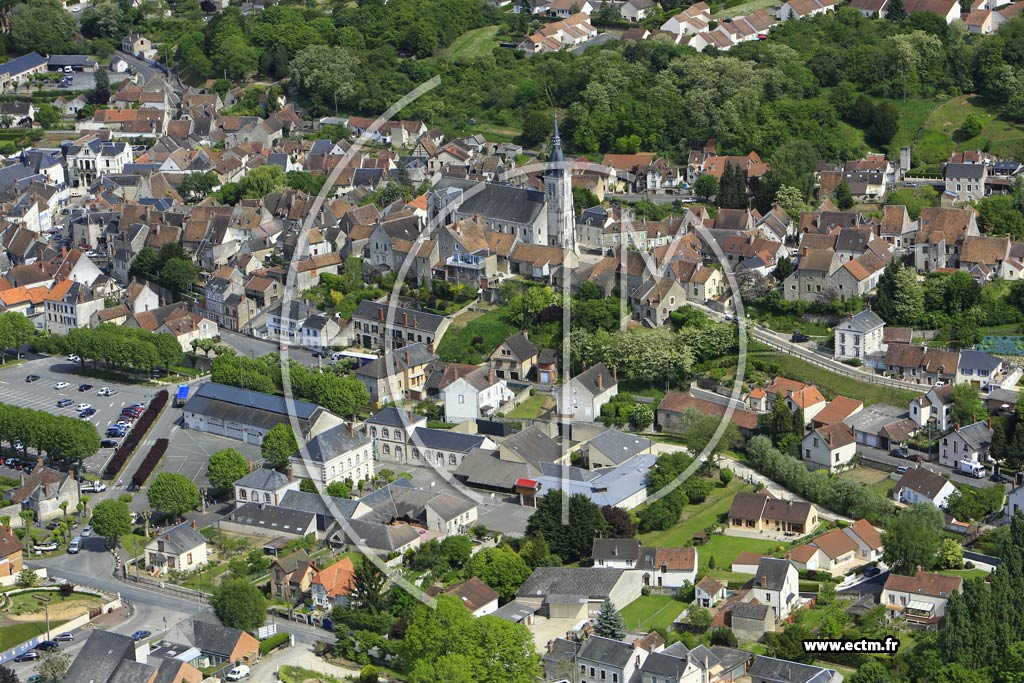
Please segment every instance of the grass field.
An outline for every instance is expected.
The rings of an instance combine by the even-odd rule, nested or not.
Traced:
[[[517,331],[515,327],[507,321],[502,311],[497,310],[485,313],[471,320],[461,328],[453,324],[442,339],[437,352],[442,360],[453,362],[480,364],[487,355],[510,335]],[[455,323],[462,323],[459,318]],[[474,344],[475,339],[480,341]]]
[[[900,100],[876,98],[875,103],[886,102],[896,107],[900,114],[898,131],[889,145],[889,150],[895,159],[898,155],[899,148],[903,146],[913,146],[915,159],[920,155],[920,146],[925,144],[924,140],[919,140],[919,134],[929,116],[935,109],[937,104],[936,100],[918,99]],[[948,158],[948,151],[944,158]]]
[[[987,107],[985,102],[978,96],[965,95],[956,97],[937,107],[933,108],[923,125],[913,154],[924,163],[935,164],[948,158],[950,152],[956,147],[960,149],[987,149],[998,156],[1012,156],[1024,149],[1024,126],[1010,122],[1000,116],[995,109]],[[961,141],[957,146],[953,141],[954,134],[970,114],[977,115],[983,124],[982,132],[976,137]]]
[[[478,57],[489,55],[498,44],[496,37],[499,30],[499,26],[489,26],[468,31],[457,38],[444,53],[450,60],[471,59]]]
[[[940,570],[938,573],[949,576],[959,576],[965,580],[972,578],[983,578],[988,576],[988,572],[980,569],[965,569],[963,570]]]
[[[507,417],[521,419],[536,418],[540,416],[544,409],[549,397],[545,395],[538,394],[530,397],[507,415]]]
[[[715,18],[744,16],[761,9],[768,9],[777,7],[782,4],[776,0],[751,0],[749,1],[732,7],[724,8],[714,14]]]
[[[866,467],[859,467],[846,471],[839,475],[841,478],[858,482],[866,485],[884,496],[888,497],[895,486],[897,482],[886,473]]]
[[[699,547],[699,576],[709,572],[713,577],[718,579],[733,580],[738,577],[742,579],[750,579],[749,575],[734,574],[728,570],[734,560],[741,552],[746,551],[766,555],[776,555],[787,546],[782,542],[763,539],[732,536],[717,534],[711,537],[708,542]],[[710,570],[709,565],[711,557],[715,558],[716,570]]]
[[[686,607],[685,603],[675,600],[673,596],[657,595],[640,596],[620,611],[628,628],[645,631],[658,630],[667,630],[676,618]]]
[[[46,625],[45,621],[30,622],[15,624],[10,626],[0,627],[0,650],[7,650],[29,639],[42,634],[46,632]],[[50,627],[51,633],[58,633],[57,629],[67,621],[50,621]]]
[[[640,536],[642,543],[648,546],[663,547],[682,546],[691,541],[694,534],[717,522],[719,516],[727,512],[736,493],[743,491],[753,491],[751,487],[735,477],[727,487],[713,489],[705,501],[699,505],[689,505],[684,508],[680,522],[667,530],[651,532]],[[701,555],[705,554],[701,548]]]
[[[876,403],[886,403],[898,406],[905,406],[914,398],[918,396],[918,392],[873,384],[833,373],[823,368],[811,364],[801,359],[785,354],[771,352],[755,356],[770,362],[777,366],[780,374],[792,379],[816,385],[828,398],[841,395],[860,400],[867,406]]]

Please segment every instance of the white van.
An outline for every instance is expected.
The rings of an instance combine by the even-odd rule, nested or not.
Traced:
[[[248,665],[240,665],[231,669],[226,675],[226,680],[231,681],[237,681],[248,676],[250,672]]]
[[[70,542],[68,549],[68,554],[76,554],[79,552],[82,542],[82,537],[76,537]]]

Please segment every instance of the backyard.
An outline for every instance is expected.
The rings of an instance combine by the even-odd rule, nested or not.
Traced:
[[[550,397],[542,394],[537,394],[526,399],[523,403],[507,414],[507,418],[522,419],[539,418],[546,407]]]
[[[628,628],[646,632],[654,630],[666,632],[682,611],[687,608],[686,604],[677,600],[672,595],[647,595],[638,598],[620,610]]]
[[[499,26],[487,26],[468,31],[455,40],[445,53],[450,60],[465,60],[490,55],[498,45],[497,37]]]

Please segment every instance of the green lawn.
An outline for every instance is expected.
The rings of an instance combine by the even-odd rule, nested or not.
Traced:
[[[341,683],[341,679],[312,670],[294,666],[287,665],[283,665],[279,667],[278,678],[284,683],[301,683],[305,681],[314,679],[326,683]]]
[[[456,324],[451,325],[439,344],[437,352],[441,359],[447,361],[474,364],[479,364],[503,341],[518,330],[506,319],[503,310],[495,310],[483,314],[469,321],[466,325],[457,328]]]
[[[0,650],[7,650],[29,639],[42,634],[46,632],[46,625],[45,620],[41,621],[27,622],[0,628]],[[56,633],[58,628],[67,621],[62,620],[60,621],[51,621],[50,626],[51,633]]]
[[[933,109],[922,124],[919,138],[914,151],[915,163],[937,164],[946,159],[955,147],[962,150],[986,149],[999,156],[1014,156],[1024,150],[1024,126],[1010,122],[999,115],[998,109],[990,107],[979,96],[966,95],[953,98]],[[982,132],[976,137],[962,141],[958,144],[954,143],[953,137],[969,114],[977,115],[983,124]]]
[[[750,575],[740,574],[734,574],[728,570],[735,558],[743,551],[747,551],[765,555],[772,555],[779,554],[787,546],[782,542],[756,538],[750,538],[716,534],[711,537],[708,542],[699,547],[699,577],[709,572],[714,578],[727,580],[750,579]],[[716,569],[711,571],[708,566],[712,557],[715,559]]]
[[[53,607],[59,604],[69,603],[65,606],[73,607],[81,604],[83,612],[101,603],[101,598],[95,595],[75,592],[65,599],[57,590],[35,590],[18,593],[10,596],[10,602],[6,609],[12,614],[44,614],[44,605],[48,604]]]
[[[683,511],[680,522],[667,530],[651,532],[640,536],[642,543],[648,546],[663,547],[682,546],[691,541],[694,533],[701,531],[718,521],[719,516],[726,513],[730,508],[734,495],[741,491],[753,491],[752,487],[738,479],[734,478],[727,487],[713,489],[705,501],[699,505],[688,505]],[[704,554],[703,546],[700,555]]]
[[[721,9],[713,15],[716,19],[724,17],[739,17],[744,16],[761,9],[768,9],[778,5],[777,0],[749,0],[751,1],[730,7]]]
[[[920,395],[919,392],[874,384],[837,374],[798,358],[781,353],[770,352],[756,356],[777,366],[779,374],[792,379],[816,385],[828,399],[840,395],[863,401],[866,406],[876,403],[886,403],[897,406],[906,406],[914,398]]]
[[[929,117],[936,108],[937,104],[935,100],[925,99],[912,99],[904,100],[875,98],[876,103],[886,102],[896,107],[900,114],[898,131],[889,145],[889,150],[895,159],[901,146],[913,146],[915,163],[922,151],[922,147],[928,144],[920,135],[922,129]],[[948,158],[948,151],[942,158]]]
[[[549,397],[545,395],[539,394],[530,397],[512,411],[505,415],[510,418],[521,419],[536,418],[540,416],[544,409]]]
[[[489,55],[498,45],[496,37],[499,30],[499,26],[488,26],[468,31],[455,40],[445,53],[450,60],[470,59]]]
[[[972,578],[979,578],[977,577],[985,578],[990,574],[980,569],[971,569],[955,570],[951,569],[949,570],[940,570],[938,573],[949,576],[957,576],[962,577],[965,581]]]
[[[228,571],[228,564],[225,562],[209,569],[205,569],[201,574],[193,574],[181,584],[185,587],[205,592],[210,592],[219,582],[220,577]]]
[[[645,631],[658,630],[668,630],[677,616],[686,608],[686,604],[666,595],[650,595],[639,597],[620,611],[628,628]]]

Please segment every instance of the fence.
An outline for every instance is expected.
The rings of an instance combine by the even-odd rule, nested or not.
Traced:
[[[129,582],[133,582],[143,588],[164,593],[171,596],[180,598],[201,604],[209,604],[211,596],[204,592],[160,581],[140,574],[136,575],[130,572],[125,564],[126,568],[120,579]]]

